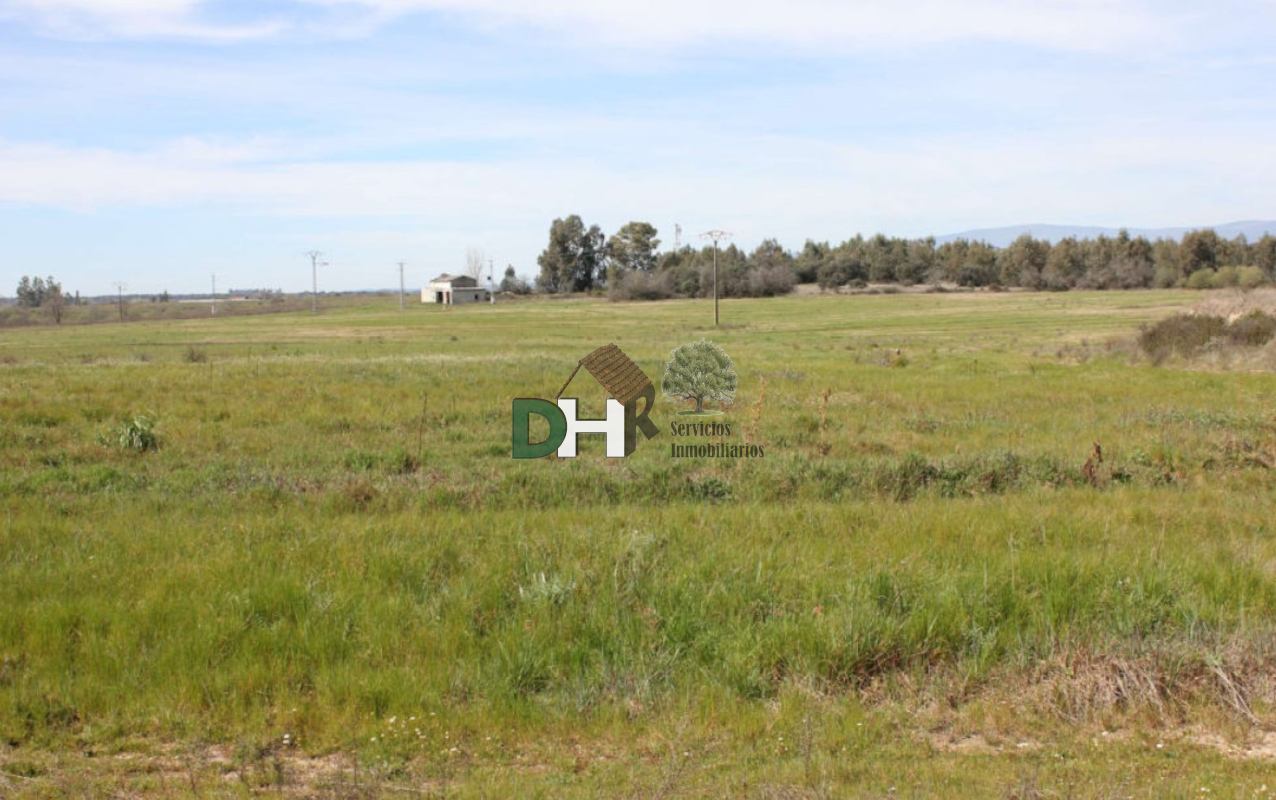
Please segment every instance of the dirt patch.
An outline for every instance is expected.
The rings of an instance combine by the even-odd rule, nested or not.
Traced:
[[[1182,735],[1183,741],[1197,746],[1216,750],[1227,757],[1242,760],[1252,760],[1276,762],[1276,732],[1268,731],[1252,731],[1240,741],[1230,741],[1216,732],[1197,729],[1186,729]]]
[[[976,755],[981,754],[992,755],[1011,752],[1028,752],[1041,749],[1042,744],[1034,740],[1023,738],[993,743],[982,733],[968,734],[956,734],[948,732],[930,734],[926,740],[932,749],[939,752]]]

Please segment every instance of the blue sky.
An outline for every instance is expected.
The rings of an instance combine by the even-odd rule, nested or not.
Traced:
[[[403,260],[411,287],[462,267],[471,246],[531,277],[553,218],[575,213],[610,234],[629,220],[650,221],[669,245],[677,223],[692,243],[700,230],[727,228],[746,249],[771,236],[797,250],[806,238],[839,241],[858,232],[916,236],[1030,222],[1141,227],[1197,225],[1276,217],[1276,2],[1059,1],[653,0],[641,4],[570,0],[0,0],[0,293],[10,295],[23,274],[55,275],[68,290],[108,294],[115,280],[140,293],[204,291],[215,272],[219,287],[310,288],[309,249],[325,251],[321,291],[394,286]]]

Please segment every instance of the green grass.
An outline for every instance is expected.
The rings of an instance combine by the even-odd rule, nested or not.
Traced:
[[[0,791],[35,797],[69,794],[392,793],[407,785],[433,794],[577,796],[1195,796],[1262,796],[1264,735],[1276,697],[1275,376],[1155,367],[1132,356],[1138,327],[1183,309],[1196,295],[1142,292],[804,297],[722,303],[723,329],[711,330],[707,302],[616,304],[586,300],[399,312],[396,301],[299,314],[12,330],[0,342],[0,588]],[[668,425],[680,407],[659,400],[652,418],[664,433],[624,460],[604,459],[599,436],[582,439],[579,459],[510,459],[510,399],[553,396],[584,354],[614,341],[656,381],[669,350],[707,335],[735,361],[741,382],[724,441],[763,444],[763,459],[670,458]],[[605,394],[582,370],[566,392],[600,415]]]

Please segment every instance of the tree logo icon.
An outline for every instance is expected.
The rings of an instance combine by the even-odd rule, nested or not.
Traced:
[[[738,377],[731,359],[722,348],[703,338],[698,342],[685,344],[671,351],[671,359],[666,363],[661,385],[662,393],[672,400],[681,401],[696,400],[695,410],[679,411],[680,415],[720,415],[722,411],[709,411],[704,408],[704,401],[732,402],[738,387]]]

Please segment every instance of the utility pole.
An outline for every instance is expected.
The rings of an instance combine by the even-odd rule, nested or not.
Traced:
[[[321,251],[314,250],[304,253],[312,260],[312,313],[317,314],[317,268],[321,263],[323,255]],[[322,265],[327,266],[327,262],[323,260]]]
[[[216,276],[214,272],[212,275],[212,290],[211,311],[211,315],[215,316],[216,312]]]
[[[124,310],[122,294],[123,290],[128,287],[125,282],[117,281],[112,284],[117,289],[118,297],[118,301],[119,317],[121,322],[124,322]]]
[[[405,310],[405,294],[404,271],[405,262],[401,261],[398,262],[400,277],[400,309],[401,311]]]
[[[495,305],[496,297],[494,278],[494,260],[489,258],[489,304]]]
[[[714,324],[716,328],[719,323],[718,284],[717,278],[718,246],[720,240],[729,240],[733,234],[727,231],[714,229],[699,235],[703,238],[712,239],[714,246],[714,257],[713,266],[714,286],[713,290],[714,304]]]

